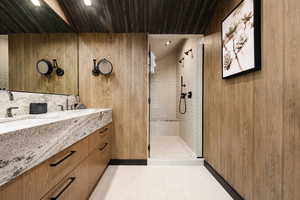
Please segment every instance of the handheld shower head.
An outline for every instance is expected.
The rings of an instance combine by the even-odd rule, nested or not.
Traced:
[[[181,87],[186,87],[186,85],[184,83],[183,76],[181,76]]]
[[[184,84],[183,76],[181,76],[181,93],[179,99],[179,111],[181,114],[185,114],[187,110],[186,99],[187,93],[184,92],[184,88],[187,86]]]

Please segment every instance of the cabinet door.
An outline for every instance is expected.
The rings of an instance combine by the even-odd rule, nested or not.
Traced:
[[[41,199],[44,200],[54,200],[52,199],[59,200],[87,200],[90,194],[89,193],[89,188],[88,186],[89,182],[87,174],[88,170],[88,164],[85,159],[76,169],[64,178]]]
[[[109,142],[105,141],[88,157],[87,161],[89,166],[88,174],[89,180],[89,189],[90,193],[91,193],[97,184],[100,178],[104,172],[111,158],[111,145]]]

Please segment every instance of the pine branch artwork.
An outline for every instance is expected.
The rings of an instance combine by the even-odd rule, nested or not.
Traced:
[[[249,45],[247,45],[250,39],[251,34],[254,28],[254,16],[253,11],[241,8],[236,10],[225,24],[225,29],[222,41],[223,51],[223,69],[226,71],[230,71],[233,66],[235,66],[235,71],[242,71],[246,70],[246,66],[244,66],[242,60],[241,62],[241,57],[245,58],[246,54],[243,50],[248,46],[247,52],[248,54]]]

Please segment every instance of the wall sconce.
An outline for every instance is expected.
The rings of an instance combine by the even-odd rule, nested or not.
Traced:
[[[63,76],[64,74],[64,70],[58,66],[57,60],[55,59],[53,59],[53,63],[45,59],[42,59],[37,62],[36,67],[37,72],[41,74],[42,75],[46,76],[50,76],[55,69],[55,71],[57,76]]]
[[[57,60],[55,59],[53,59],[53,66],[56,71],[57,76],[63,76],[64,74],[64,70],[58,66]]]
[[[111,75],[113,71],[113,67],[112,63],[108,60],[104,58],[105,59],[101,59],[97,64],[97,60],[95,59],[93,59],[94,66],[93,67],[92,74],[95,76],[99,76],[100,74],[106,76],[107,76]]]

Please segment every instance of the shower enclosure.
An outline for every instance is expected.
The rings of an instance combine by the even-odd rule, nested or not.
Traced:
[[[159,160],[162,161],[197,161],[197,159],[202,157],[202,72],[202,67],[203,46],[201,42],[201,38],[197,37],[176,36],[165,38],[168,36],[151,35],[149,40],[151,53],[149,53],[150,59],[150,96],[151,100],[150,107],[150,127],[149,135],[150,145],[149,152],[150,162]],[[171,44],[166,45],[166,41]]]

